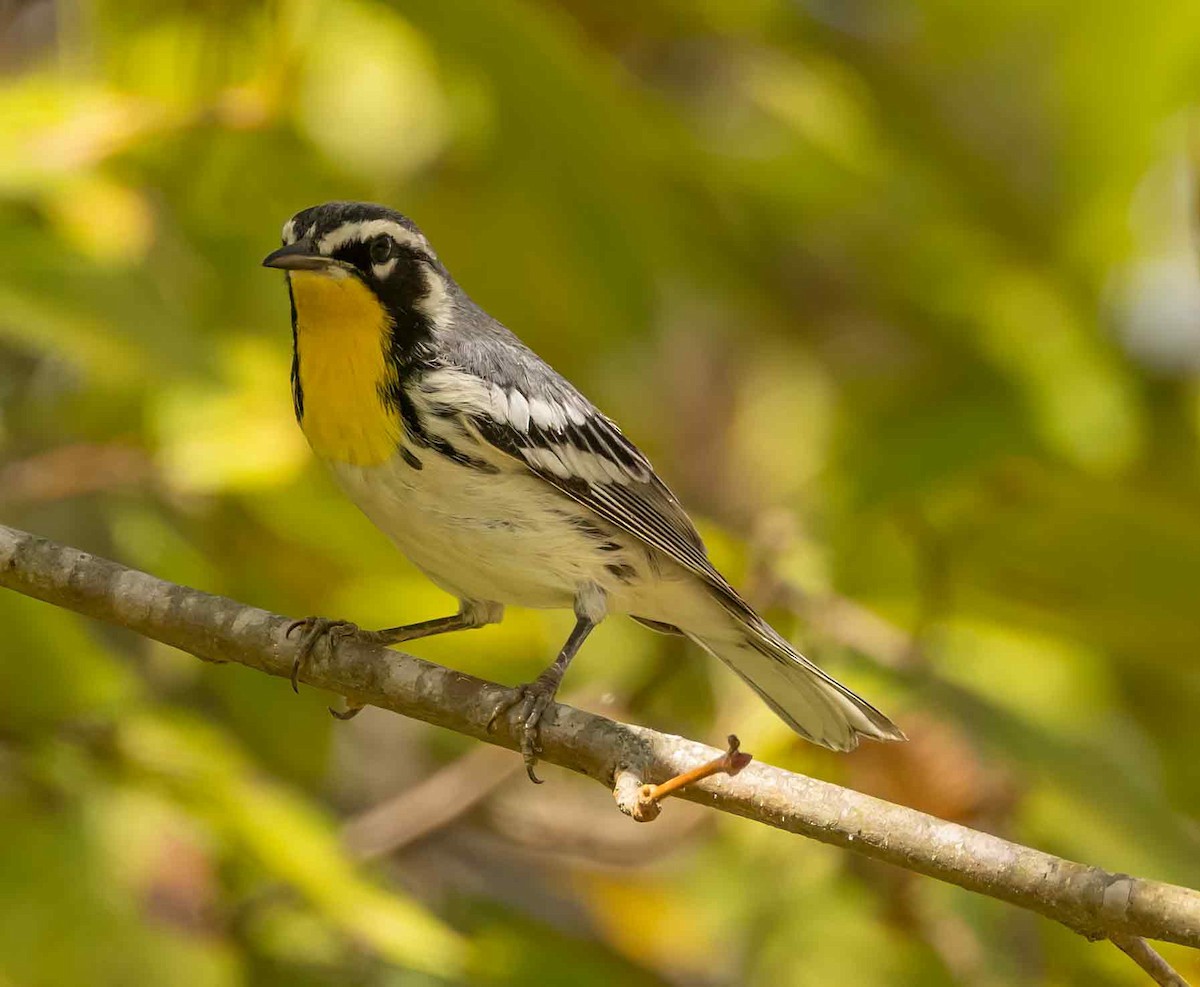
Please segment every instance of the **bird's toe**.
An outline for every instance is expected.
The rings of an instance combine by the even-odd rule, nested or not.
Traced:
[[[293,690],[298,693],[298,682],[301,671],[311,656],[318,642],[323,637],[327,637],[331,648],[335,648],[343,640],[360,632],[357,625],[349,621],[313,616],[294,621],[286,629],[285,636],[290,638],[296,630],[301,630],[301,635],[297,645],[290,678]]]
[[[554,701],[556,689],[540,680],[512,688],[495,706],[488,723],[488,731],[493,733],[499,720],[517,709],[515,729],[519,735],[521,752],[529,778],[536,784],[541,784],[542,780],[538,778],[534,770],[541,750],[540,737],[540,725],[545,712]]]

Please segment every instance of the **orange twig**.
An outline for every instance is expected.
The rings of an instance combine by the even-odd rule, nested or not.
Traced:
[[[686,772],[677,775],[658,785],[643,784],[638,792],[638,799],[631,812],[632,818],[638,821],[650,821],[656,818],[661,810],[659,804],[661,800],[693,783],[718,773],[723,773],[734,776],[751,762],[752,755],[740,751],[740,742],[736,735],[730,734],[727,741],[728,745],[725,754]]]

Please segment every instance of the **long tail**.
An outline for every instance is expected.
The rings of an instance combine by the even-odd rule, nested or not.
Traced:
[[[902,741],[906,739],[902,731],[877,709],[831,677],[799,653],[760,618],[749,624],[729,613],[728,625],[715,634],[709,628],[702,634],[683,628],[684,633],[731,668],[756,691],[769,706],[798,733],[814,743],[839,751],[848,751],[857,748],[860,736],[883,741]]]

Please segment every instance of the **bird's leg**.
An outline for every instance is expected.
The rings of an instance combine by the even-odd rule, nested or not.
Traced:
[[[534,681],[514,688],[494,709],[489,721],[489,731],[493,728],[496,720],[515,707],[519,707],[518,713],[521,735],[521,748],[528,776],[536,785],[541,783],[534,770],[540,748],[538,741],[539,724],[543,714],[552,702],[568,666],[584,641],[596,624],[586,617],[578,617],[571,634],[556,658]]]
[[[303,629],[292,667],[291,680],[293,690],[298,692],[298,675],[320,639],[327,636],[331,649],[336,649],[342,640],[352,637],[364,642],[384,646],[391,645],[449,632],[476,628],[501,621],[504,607],[496,603],[462,600],[458,614],[375,631],[363,631],[352,622],[319,617],[310,617],[293,622],[287,629],[286,636],[290,637],[296,629]],[[330,711],[340,719],[350,719],[361,710],[362,705],[351,705],[344,711]]]
[[[568,666],[590,633],[604,616],[605,604],[603,593],[598,587],[589,587],[580,593],[575,602],[576,624],[555,660],[532,682],[516,687],[495,707],[489,720],[488,729],[492,730],[497,719],[517,706],[521,735],[521,749],[528,776],[536,785],[541,783],[534,770],[539,750],[539,725],[544,712],[552,703]]]
[[[366,631],[358,630],[355,635],[360,641],[387,646],[454,631],[470,629],[482,626],[490,621],[481,621],[469,614],[462,611],[453,615],[375,631]]]

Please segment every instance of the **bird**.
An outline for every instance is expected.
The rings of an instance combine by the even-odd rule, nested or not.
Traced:
[[[492,725],[510,717],[531,781],[540,750],[539,727],[568,666],[594,628],[609,616],[625,615],[656,631],[688,638],[729,666],[802,738],[836,751],[852,751],[861,739],[904,741],[903,732],[881,712],[807,659],[755,612],[713,565],[691,519],[644,454],[582,393],[467,295],[414,222],[392,208],[365,202],[335,201],[300,210],[283,227],[282,244],[261,262],[286,273],[293,335],[291,386],[295,417],[315,455],[327,465],[343,491],[419,570],[460,602],[452,615],[377,631],[363,631],[349,621],[309,616],[288,629],[301,631],[291,684],[322,635],[335,645],[348,636],[386,645],[498,623],[508,606],[573,610],[576,623],[553,662],[533,681],[509,690],[493,712]]]

